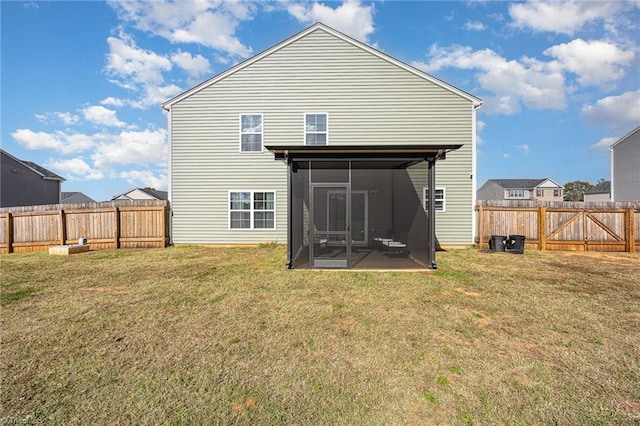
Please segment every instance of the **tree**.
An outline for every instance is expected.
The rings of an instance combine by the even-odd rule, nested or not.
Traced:
[[[590,189],[593,185],[587,182],[583,181],[574,181],[564,184],[564,201],[584,201],[584,192]]]

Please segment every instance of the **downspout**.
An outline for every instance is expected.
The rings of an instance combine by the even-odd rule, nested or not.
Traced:
[[[427,158],[428,168],[428,186],[429,190],[428,209],[428,267],[431,269],[437,269],[435,258],[435,252],[436,248],[435,241],[436,238],[435,233],[435,168],[436,158],[440,157],[442,153],[441,149],[435,158]]]
[[[288,149],[284,153],[287,166],[287,256],[286,269],[293,269],[292,236],[292,205],[293,198],[292,191],[292,176],[293,170],[291,158],[289,156]]]

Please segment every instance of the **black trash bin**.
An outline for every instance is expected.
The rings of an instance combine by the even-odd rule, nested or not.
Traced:
[[[504,252],[505,250],[505,245],[507,238],[506,236],[496,235],[492,235],[490,240],[489,241],[489,246],[492,251],[500,252]]]
[[[525,236],[521,235],[510,235],[506,242],[506,251],[510,253],[517,254],[524,254]]]

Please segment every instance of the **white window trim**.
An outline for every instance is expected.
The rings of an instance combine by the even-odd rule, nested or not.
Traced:
[[[259,190],[244,190],[240,189],[238,190],[228,190],[227,199],[228,221],[228,230],[235,231],[252,231],[256,230],[261,231],[272,231],[277,229],[277,191],[269,189]],[[274,207],[273,211],[274,219],[274,228],[254,228],[254,214],[256,211],[254,208],[254,193],[267,193],[270,192],[274,194]],[[250,228],[232,228],[231,225],[231,193],[241,193],[243,192],[250,193]],[[272,210],[256,210],[259,212],[268,212]],[[240,210],[244,212],[248,210]]]
[[[322,146],[329,146],[329,112],[305,112],[303,115],[303,128],[304,140],[303,142],[305,146],[310,146],[307,143],[307,134],[319,134],[326,133],[326,145]],[[326,132],[307,132],[306,125],[306,120],[308,115],[326,115]]]
[[[438,191],[442,191],[442,208],[441,210],[435,209],[436,213],[445,212],[446,212],[446,187],[436,187],[435,190]],[[427,206],[426,207],[427,200],[427,193],[428,187],[423,187],[423,207],[426,212]]]
[[[505,192],[505,199],[510,199],[521,200],[528,199],[527,195],[529,195],[526,190],[522,189],[506,189]],[[510,193],[512,191],[522,191],[522,196],[511,196]]]
[[[264,116],[262,113],[240,113],[238,118],[239,122],[239,152],[243,154],[259,154],[264,152],[264,133],[265,129]],[[249,115],[257,115],[261,117],[262,132],[258,133],[242,133],[242,116],[247,116]],[[243,151],[242,146],[242,138],[243,134],[261,134],[261,147],[259,151]]]

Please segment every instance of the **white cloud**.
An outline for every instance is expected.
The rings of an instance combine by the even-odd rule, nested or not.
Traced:
[[[124,127],[125,123],[117,118],[115,111],[106,108],[102,106],[90,106],[82,110],[85,119],[90,122],[95,124],[107,126],[120,127]]]
[[[578,75],[578,80],[583,86],[592,85],[600,85],[613,81],[620,80],[624,75],[624,67],[630,64],[633,60],[635,55],[633,51],[622,49],[612,43],[604,41],[585,41],[579,38],[568,43],[557,45],[545,50],[544,54],[556,58],[564,68]]]
[[[85,167],[78,161],[83,159],[58,160],[54,163],[58,169],[65,170],[68,175],[74,166],[83,173],[78,175],[78,179],[82,178],[81,174],[87,174],[97,179],[98,173],[105,175],[111,172],[117,167],[130,164],[145,165],[168,165],[168,155],[167,131],[163,129],[149,129],[142,131],[121,131],[117,133],[98,132],[90,135],[78,133],[69,133],[58,131],[51,133],[37,132],[27,129],[18,129],[12,135],[16,141],[29,149],[48,149],[64,154],[70,154],[85,152],[89,155],[94,167]]]
[[[149,50],[138,48],[133,39],[122,31],[118,37],[109,37],[107,40],[109,47],[109,52],[107,55],[107,64],[105,67],[106,74],[114,78],[113,82],[125,88],[135,90],[136,86],[140,84],[161,84],[165,81],[162,72],[171,70],[172,64],[170,60],[166,57]]]
[[[144,109],[158,105],[183,91],[180,87],[173,84],[165,84],[163,73],[171,70],[173,65],[169,57],[158,54],[149,50],[139,48],[129,36],[121,32],[120,38],[108,37],[110,51],[107,57],[106,73],[113,78],[111,82],[129,90],[141,93],[137,99],[122,100],[109,97],[101,102],[114,105],[127,104],[135,108]],[[176,59],[180,66],[192,74],[205,70],[204,62],[209,63],[200,55],[192,56],[186,53],[187,56],[177,54]]]
[[[434,72],[447,67],[471,70],[478,70],[477,79],[483,89],[495,95],[485,97],[484,110],[489,113],[513,114],[520,111],[522,104],[533,109],[563,109],[566,104],[565,81],[560,65],[555,61],[545,62],[532,58],[524,57],[519,60],[507,60],[490,49],[486,49],[475,51],[471,48],[456,45],[446,48],[442,48],[436,45],[432,45],[429,52],[430,62],[413,62],[413,65],[427,72]]]
[[[130,184],[137,187],[149,187],[161,190],[168,188],[168,175],[161,173],[157,176],[152,172],[148,170],[131,170],[129,171],[120,172],[119,177],[126,180]]]
[[[522,145],[517,145],[516,148],[520,150],[525,154],[529,154],[530,152],[530,148],[528,144],[520,144]]]
[[[85,151],[93,146],[94,142],[91,137],[80,133],[68,133],[61,131],[57,131],[53,133],[39,132],[35,132],[29,129],[18,129],[11,134],[15,141],[29,149],[33,150],[40,149],[48,149],[63,153],[73,153]]]
[[[605,137],[595,144],[591,146],[590,145],[589,151],[595,152],[596,151],[602,151],[607,150],[610,146],[611,145],[616,142],[619,138],[613,137]]]
[[[98,180],[105,177],[104,173],[98,170],[91,168],[82,158],[75,158],[71,159],[50,159],[45,165],[46,167],[58,172],[64,176],[68,177],[68,180]]]
[[[477,120],[476,123],[476,143],[479,145],[483,144],[484,142],[480,134],[483,131],[486,124],[485,122],[481,120]]]
[[[153,106],[157,106],[179,94],[184,90],[179,87],[174,85],[161,86],[146,85],[143,91],[143,95],[137,100],[129,100],[128,104],[134,108],[145,109]]]
[[[583,1],[550,0],[552,1],[530,1],[523,3],[514,3],[509,6],[509,14],[513,20],[512,25],[518,28],[552,32],[572,35],[589,23],[597,20],[608,21],[619,11],[626,6],[621,2],[605,1],[607,2]]]
[[[200,54],[193,56],[188,52],[179,51],[171,56],[172,62],[187,72],[188,75],[193,78],[200,78],[206,74],[211,73],[211,69],[209,61]]]
[[[640,90],[623,93],[617,96],[606,97],[597,101],[595,105],[588,105],[583,107],[581,113],[582,117],[590,124],[604,124],[610,126],[614,129],[619,132],[627,130],[637,125],[640,117]]]
[[[473,31],[481,31],[485,30],[485,27],[483,23],[479,21],[469,21],[465,23],[464,27],[466,30]]]
[[[136,28],[165,38],[173,43],[194,43],[209,47],[229,55],[245,58],[251,55],[252,49],[242,44],[235,34],[238,25],[243,21],[252,19],[256,9],[255,5],[250,2],[230,1],[226,2],[214,1],[181,1],[175,2],[167,1],[130,2],[110,1],[109,3],[117,12],[121,20],[133,23]]]
[[[100,104],[105,105],[117,107],[121,107],[125,105],[125,102],[121,99],[116,98],[112,97],[108,97],[100,101]]]
[[[167,132],[163,129],[154,130],[149,129],[142,131],[124,131],[118,134],[100,134],[94,135],[98,141],[96,148],[91,157],[96,167],[101,170],[110,169],[116,165],[137,164],[141,165],[150,164],[166,164],[168,160],[168,155]]]
[[[72,114],[68,112],[50,112],[52,113],[35,114],[35,118],[39,120],[39,121],[43,123],[48,124],[53,120],[60,120],[63,124],[68,125],[77,124],[80,119],[78,115]]]
[[[374,8],[373,4],[366,6],[362,5],[359,0],[346,0],[334,9],[323,4],[315,2],[310,6],[297,3],[290,4],[287,9],[290,14],[303,24],[309,24],[317,22],[322,22],[327,25],[364,42],[368,42],[368,36],[374,32],[373,20]]]

